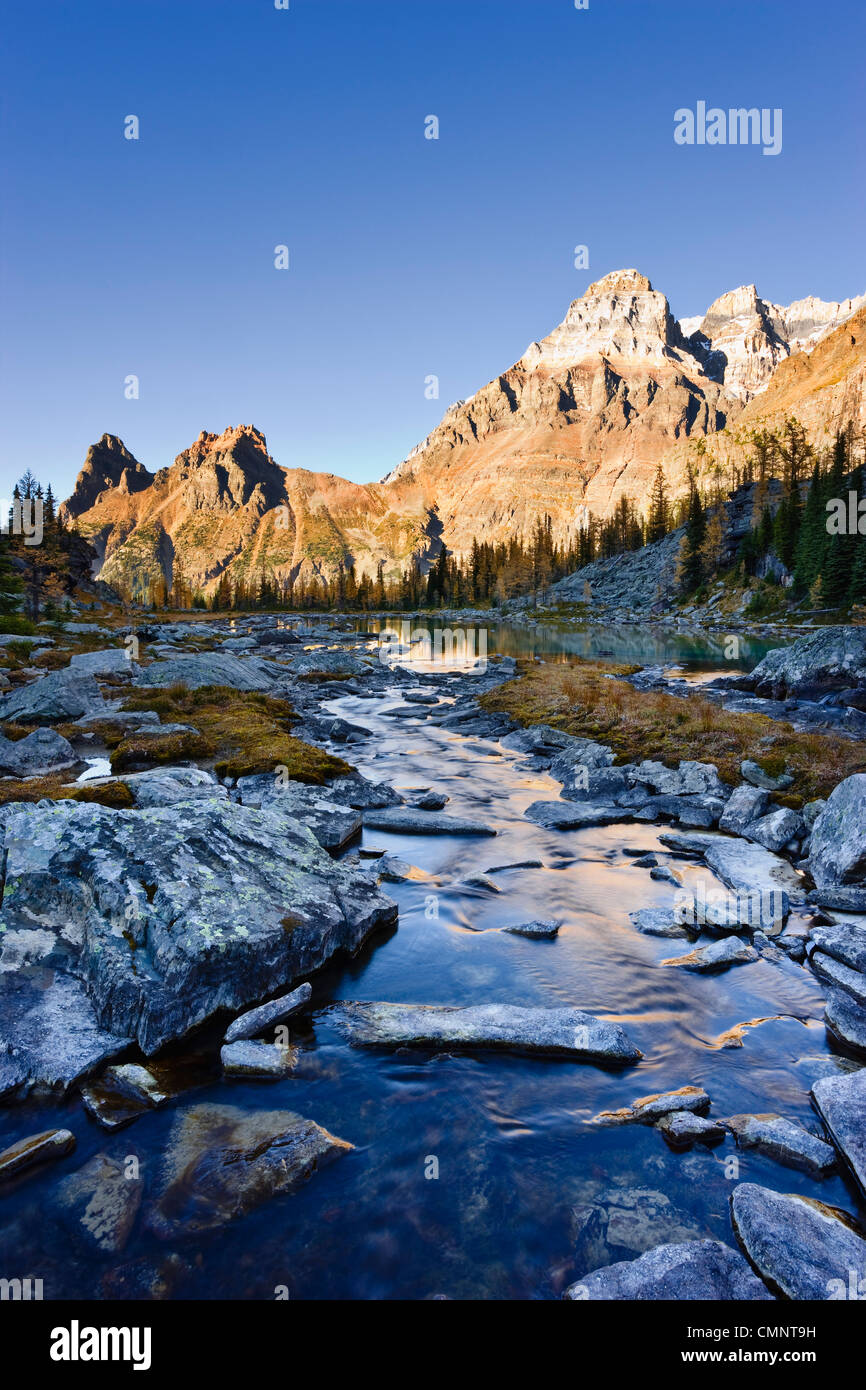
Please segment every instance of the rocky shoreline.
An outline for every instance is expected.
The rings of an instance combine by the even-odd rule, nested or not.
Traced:
[[[290,1076],[298,1058],[292,1030],[331,1022],[352,1047],[459,1052],[492,1049],[621,1067],[640,1066],[643,1052],[624,1027],[576,1008],[351,1001],[310,1005],[309,981],[333,959],[348,958],[395,927],[399,912],[387,889],[418,872],[392,854],[366,859],[351,849],[364,828],[414,835],[494,837],[494,825],[451,813],[435,790],[400,791],[355,772],[345,760],[369,744],[370,730],[328,710],[334,698],[400,696],[387,718],[417,721],[521,755],[520,767],[559,782],[560,800],[532,800],[523,812],[530,823],[557,832],[619,823],[666,827],[660,838],[673,857],[705,864],[725,890],[702,898],[654,855],[633,855],[633,864],[678,888],[673,906],[631,914],[635,932],[679,939],[688,949],[659,963],[663,968],[713,974],[761,959],[810,972],[827,991],[825,1026],[851,1069],[817,1080],[811,1090],[819,1134],[772,1113],[708,1118],[711,1098],[695,1087],[642,1099],[599,1124],[650,1124],[677,1153],[729,1136],[819,1180],[839,1167],[866,1196],[866,774],[849,775],[828,797],[795,810],[773,800],[791,784],[746,761],[734,786],[708,761],[618,763],[610,746],[484,708],[478,698],[516,676],[514,659],[496,657],[474,672],[414,667],[406,651],[384,664],[371,638],[330,620],[290,629],[261,614],[244,620],[150,624],[132,661],[128,644],[79,653],[47,674],[28,669],[1,702],[0,770],[17,785],[49,776],[96,799],[47,798],[0,803],[5,839],[0,917],[0,1101],[26,1113],[42,1097],[77,1097],[96,1124],[109,1133],[158,1108],[177,1107],[161,1180],[146,1200],[140,1186],[120,1183],[107,1155],[62,1178],[62,1200],[86,1229],[96,1197],[112,1211],[98,1247],[118,1250],[138,1217],[160,1239],[223,1226],[306,1181],[318,1167],[353,1148],[308,1116],[188,1102],[201,1077],[273,1081]],[[587,1217],[588,1244],[608,1255],[567,1289],[568,1298],[819,1298],[840,1259],[866,1279],[866,1241],[850,1227],[857,1218],[744,1182],[733,1190],[732,1226],[743,1253],[713,1240],[662,1244],[633,1261],[611,1260],[607,1208]],[[231,776],[206,757],[148,762],[149,740],[200,733],[147,707],[179,689],[244,692],[292,704],[292,739],[344,762],[320,783],[295,780],[274,766]],[[828,629],[767,658],[747,678],[716,684],[718,700],[752,699],[815,728],[839,726],[860,737],[860,690],[866,683],[862,629]],[[0,1191],[72,1152],[75,1137],[63,1129],[34,1134],[23,1135],[0,1155]],[[196,1163],[195,1221],[181,1221],[173,1194],[191,1161]],[[138,750],[143,765],[111,773],[108,726]],[[545,919],[507,924],[501,930],[553,942],[559,924]],[[689,695],[657,670],[626,678],[636,687]],[[491,862],[478,890],[494,892],[501,865]],[[796,1230],[797,1269],[784,1245],[786,1228]],[[247,1155],[242,1184],[230,1165],[234,1151]]]

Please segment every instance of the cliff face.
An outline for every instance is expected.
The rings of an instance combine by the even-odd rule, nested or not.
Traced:
[[[624,494],[644,509],[657,463],[663,461],[672,495],[683,488],[695,440],[728,441],[727,426],[742,430],[795,412],[808,428],[831,433],[848,419],[863,422],[864,298],[833,304],[807,298],[785,308],[762,300],[753,285],[722,295],[701,319],[674,320],[666,299],[635,269],[607,274],[571,304],[563,322],[470,398],[451,406],[436,429],[379,484],[358,485],[329,474],[283,469],[270,457],[263,434],[250,425],[202,435],[169,466],[152,475],[115,437],[106,436],[90,450],[65,513],[96,546],[105,580],[140,594],[179,568],[193,588],[212,589],[226,571],[234,578],[332,575],[342,560],[371,575],[380,559],[392,573],[416,550],[434,550],[440,534],[450,548],[464,554],[475,538],[497,542],[530,532],[537,521],[549,515],[557,540],[572,538],[588,511],[607,516]]]

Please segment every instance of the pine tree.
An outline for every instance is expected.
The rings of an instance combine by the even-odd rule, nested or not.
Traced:
[[[656,471],[651,492],[649,513],[646,531],[646,540],[648,544],[661,539],[667,534],[668,526],[668,499],[663,467],[660,462]]]

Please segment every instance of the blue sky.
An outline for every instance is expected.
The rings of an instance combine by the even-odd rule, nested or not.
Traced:
[[[569,0],[295,0],[281,12],[268,0],[44,0],[5,5],[7,43],[0,70],[2,358],[0,362],[0,495],[28,464],[66,496],[90,443],[108,430],[150,468],[165,466],[200,433],[243,422],[259,425],[280,465],[326,470],[364,482],[382,476],[435,425],[449,402],[472,393],[554,326],[589,282],[612,269],[635,265],[666,293],[677,316],[702,312],[720,292],[754,280],[763,296],[783,303],[810,293],[835,299],[864,292],[864,106],[862,74],[866,13],[862,0],[723,0],[595,0],[582,12]],[[782,107],[784,139],[778,158],[751,147],[677,147],[673,111],[701,100],[717,106]],[[123,139],[124,117],[140,117],[140,140]],[[440,140],[424,140],[424,117],[439,116]],[[290,246],[290,270],[273,268],[277,244]],[[589,246],[589,270],[573,268],[576,244]],[[440,377],[440,399],[424,399],[425,377]],[[127,375],[140,378],[139,400],[123,398]]]

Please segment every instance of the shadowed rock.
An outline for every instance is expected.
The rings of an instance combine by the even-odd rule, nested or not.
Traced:
[[[776,1114],[743,1114],[732,1116],[727,1122],[735,1136],[739,1147],[743,1149],[755,1149],[782,1164],[808,1172],[819,1179],[828,1176],[836,1167],[836,1154],[830,1145],[812,1135],[801,1126]]]
[[[828,1129],[835,1144],[847,1162],[862,1194],[866,1199],[866,1067],[850,1073],[822,1077],[815,1081],[811,1089],[813,1100]]]
[[[744,1258],[729,1246],[713,1239],[658,1246],[633,1261],[624,1261],[589,1273],[567,1289],[562,1297],[571,1300],[702,1300],[706,1301],[769,1300],[773,1297],[752,1271]]]
[[[848,1214],[823,1203],[791,1194],[781,1194],[754,1184],[739,1184],[731,1200],[734,1229],[749,1260],[770,1288],[793,1300],[826,1300],[839,1296],[839,1287],[847,1288],[850,1270],[858,1284],[866,1277],[866,1240],[852,1228]]]

